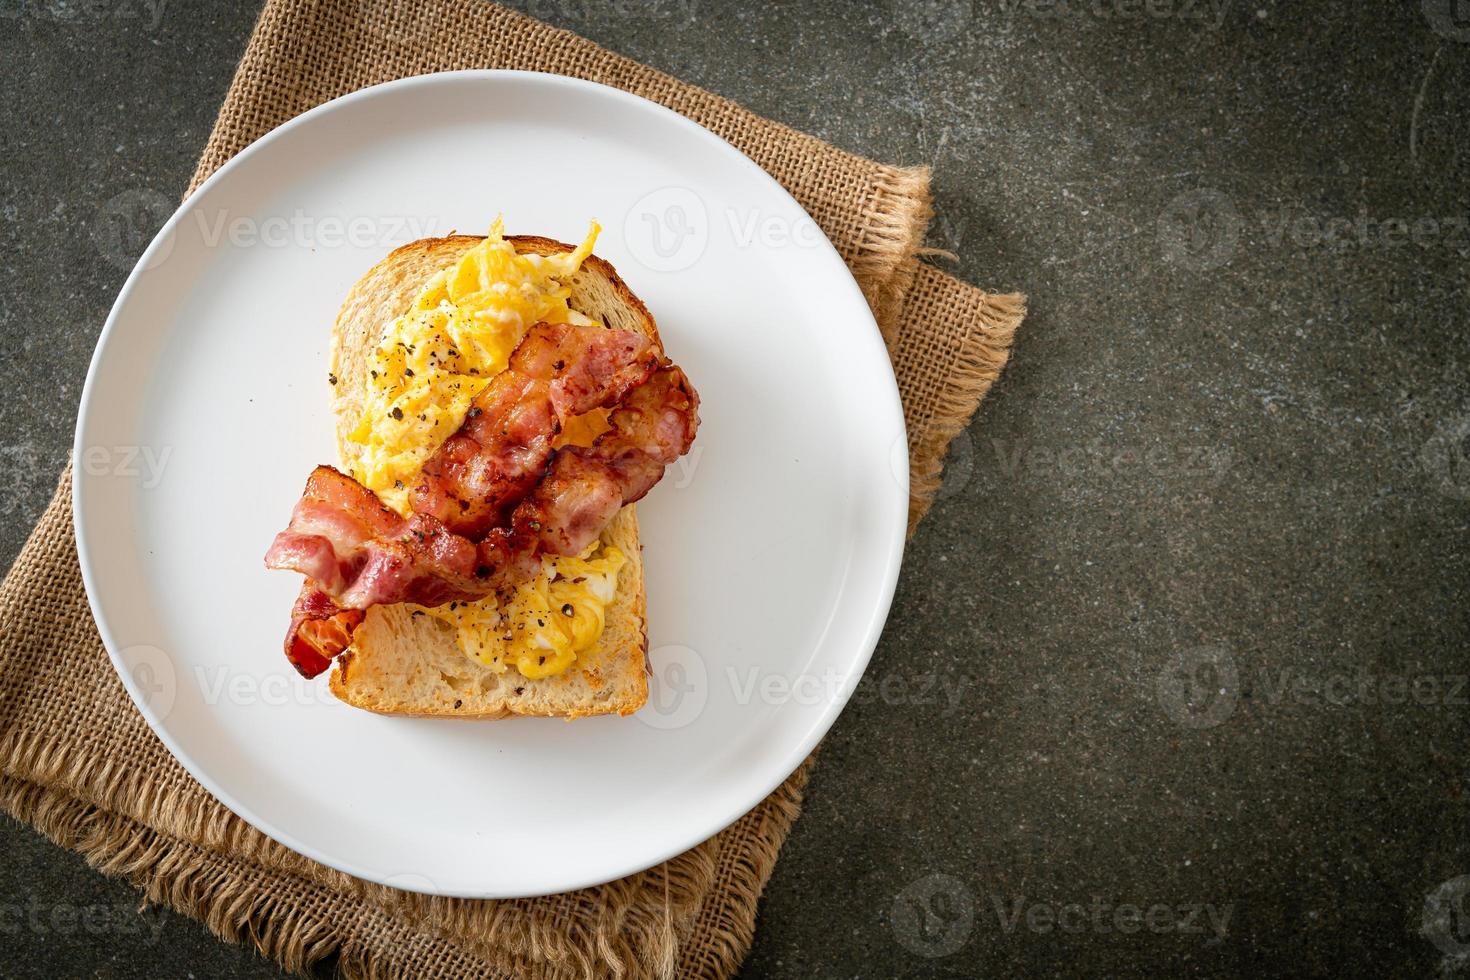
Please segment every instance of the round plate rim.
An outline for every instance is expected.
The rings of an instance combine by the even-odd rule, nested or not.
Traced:
[[[657,852],[637,858],[617,873],[595,873],[582,879],[560,880],[538,890],[442,889],[430,881],[403,882],[306,844],[243,805],[185,752],[154,712],[118,652],[119,647],[102,612],[97,578],[83,515],[90,490],[83,464],[96,381],[110,340],[137,283],[192,206],[274,140],[351,105],[414,87],[430,87],[467,81],[529,80],[635,103],[659,117],[739,156],[777,194],[803,215],[807,213],[789,192],[745,153],[705,127],[660,104],[621,89],[573,77],[541,72],[499,69],[470,69],[406,77],[374,85],[325,102],[274,128],[230,158],[182,202],[156,234],[127,277],[102,327],[87,372],[78,409],[72,460],[72,518],[79,568],[93,618],[115,672],[152,730],[177,762],[215,799],[272,840],[316,862],[361,879],[421,893],[475,899],[533,897],[592,887],[652,868],[722,832],[763,801],[796,771],[835,723],[871,659],[892,604],[907,535],[910,477],[907,451],[890,453],[893,478],[900,491],[894,498],[886,541],[882,540],[884,564],[879,586],[879,600],[862,629],[862,640],[853,660],[854,669],[836,696],[825,704],[805,738],[785,752],[774,777],[751,784],[760,790],[747,793],[750,803],[718,820],[692,826]],[[886,364],[888,355],[875,319],[847,265],[823,234],[821,242],[842,272],[867,321],[854,327],[853,343],[877,347]],[[907,446],[906,428],[896,379],[890,369],[881,395],[889,405],[903,446]]]

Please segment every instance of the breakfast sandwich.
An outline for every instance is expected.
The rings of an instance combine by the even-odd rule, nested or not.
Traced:
[[[339,460],[314,470],[285,530],[275,537],[265,564],[306,575],[284,643],[288,659],[308,678],[332,669],[330,688],[344,702],[383,713],[478,718],[530,715],[567,717],[634,712],[647,701],[645,598],[635,504],[690,446],[698,424],[698,396],[682,371],[664,356],[654,319],[608,263],[592,255],[598,226],[576,247],[539,237],[505,236],[499,220],[485,237],[456,235],[413,242],[386,256],[351,289],[336,321],[330,370]]]

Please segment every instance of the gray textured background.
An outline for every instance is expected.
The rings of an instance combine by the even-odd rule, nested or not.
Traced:
[[[869,686],[836,724],[766,898],[745,976],[1220,975],[1250,972],[1419,976],[1462,965],[1470,948],[1470,847],[1466,837],[1470,480],[1470,0],[1388,4],[1143,0],[954,2],[729,6],[704,0],[625,0],[608,9],[575,0],[545,0],[520,7],[848,149],[890,162],[933,164],[939,216],[930,240],[959,254],[955,272],[985,286],[1028,291],[1032,308],[1010,368],[958,445],[943,497],[914,540]],[[250,29],[255,10],[169,1],[156,19],[141,3],[53,4],[0,3],[1,132],[0,333],[8,391],[0,406],[2,557],[14,557],[63,466],[87,358],[124,273],[93,241],[101,210],[120,193],[182,191]],[[10,821],[0,822],[0,973],[10,977],[270,977],[272,965],[171,913],[135,914],[136,895]]]

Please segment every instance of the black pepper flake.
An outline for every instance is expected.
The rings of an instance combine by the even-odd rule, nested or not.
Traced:
[[[566,603],[561,607],[561,611],[564,616],[570,617],[574,616],[575,609],[571,603]]]
[[[471,407],[466,415],[470,418],[476,418],[482,414],[482,409],[478,407]]]
[[[333,385],[335,386],[338,382],[337,376],[333,373],[329,373],[328,378],[329,384]]]
[[[415,376],[414,371],[410,368],[405,368],[405,376],[411,378]]]
[[[480,565],[475,570],[475,574],[477,578],[486,578],[490,575],[491,571],[490,567],[487,565]]]
[[[403,416],[402,408],[395,406],[390,414],[396,420],[402,420]]]
[[[394,484],[395,489],[403,489],[404,485],[401,479],[395,479]]]
[[[546,657],[543,655],[538,657],[538,665],[544,665]]]
[[[462,701],[458,699],[454,703],[454,708],[459,710],[462,706]]]
[[[515,689],[515,693],[518,697],[524,693],[524,687],[517,687]]]
[[[545,621],[538,618],[537,623],[538,627],[545,627]]]
[[[565,359],[558,359],[553,366],[555,371],[560,372],[565,368]]]

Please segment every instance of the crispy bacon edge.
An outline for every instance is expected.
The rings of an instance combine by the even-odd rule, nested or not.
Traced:
[[[293,607],[284,646],[287,659],[305,678],[314,678],[330,667],[332,660],[346,650],[356,629],[365,619],[365,611],[340,608],[324,593],[308,580],[303,587]]]

